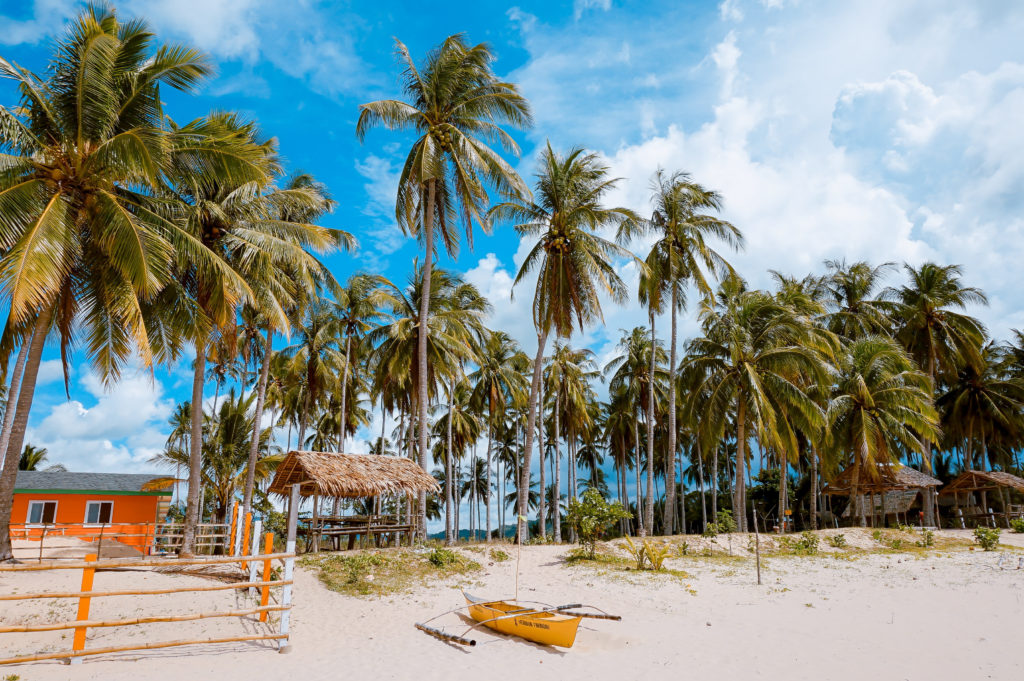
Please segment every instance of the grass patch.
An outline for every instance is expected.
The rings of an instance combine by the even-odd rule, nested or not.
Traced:
[[[380,596],[411,592],[414,588],[432,583],[445,578],[469,574],[481,570],[480,564],[453,550],[437,548],[426,552],[408,549],[393,549],[344,555],[340,554],[305,556],[300,559],[299,565],[317,572],[318,579],[330,590],[348,595],[361,596]]]
[[[693,578],[690,574],[682,570],[677,570],[663,567],[659,570],[638,570],[635,561],[610,553],[606,549],[598,548],[593,557],[584,549],[578,548],[569,551],[565,558],[565,565],[570,566],[580,566],[595,569],[599,574],[620,573],[630,573],[656,576],[661,575],[667,575],[682,579]]]

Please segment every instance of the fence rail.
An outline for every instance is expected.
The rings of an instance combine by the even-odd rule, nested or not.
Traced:
[[[25,524],[10,524],[11,540],[39,541],[37,560],[69,558],[45,554],[47,550],[70,549],[93,550],[89,546],[78,543],[60,543],[60,539],[76,539],[82,542],[96,543],[95,552],[102,556],[103,541],[114,541],[137,550],[143,555],[178,553],[184,537],[183,523],[160,522],[156,523],[115,523],[97,524],[75,523]],[[195,543],[196,551],[202,554],[213,554],[220,550],[227,552],[231,546],[232,528],[229,523],[202,523],[197,526]]]
[[[39,599],[78,599],[78,612],[75,620],[33,624],[0,626],[0,634],[10,634],[70,630],[75,631],[70,651],[32,654],[0,659],[0,665],[59,659],[75,663],[88,656],[112,653],[192,645],[252,641],[276,641],[279,650],[286,651],[289,638],[288,624],[293,580],[294,551],[274,553],[272,532],[263,536],[263,553],[258,553],[260,523],[256,521],[252,541],[247,536],[238,543],[252,547],[249,555],[215,556],[169,559],[152,558],[99,560],[95,552],[75,562],[41,562],[34,564],[0,565],[0,573],[32,572],[54,570],[82,570],[81,589],[77,591],[0,594],[0,601],[15,601]],[[281,612],[277,634],[273,633],[202,639],[185,639],[91,649],[85,648],[88,629],[144,625],[156,623],[193,621],[211,618],[244,617],[257,616],[260,622],[266,623],[270,612]],[[117,596],[139,596],[209,591],[246,590],[258,598],[259,605],[239,609],[116,619],[90,619],[91,598]],[[92,587],[97,571],[174,565],[178,566],[221,565],[238,563],[249,576],[249,580],[237,583],[197,586],[142,589],[97,590]],[[274,579],[272,567],[274,560],[284,563],[284,578]],[[270,589],[281,587],[280,598],[270,605]],[[255,577],[258,565],[262,565],[262,580]]]

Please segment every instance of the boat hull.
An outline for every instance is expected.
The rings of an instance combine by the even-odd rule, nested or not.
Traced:
[[[487,601],[464,593],[470,616],[487,627],[500,633],[517,636],[536,643],[569,648],[573,646],[576,634],[581,618],[546,612],[542,612],[504,601]],[[522,615],[508,616],[521,611]]]

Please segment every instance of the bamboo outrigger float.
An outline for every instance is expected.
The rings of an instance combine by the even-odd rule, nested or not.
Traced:
[[[476,640],[468,636],[479,627],[485,627],[503,634],[512,635],[543,645],[550,645],[569,648],[573,646],[579,624],[584,618],[620,621],[622,617],[609,614],[595,607],[577,603],[555,606],[536,601],[522,601],[507,599],[488,601],[463,592],[467,605],[444,612],[422,623],[415,623],[416,628],[434,637],[444,641],[472,647],[476,645]],[[453,634],[428,624],[445,615],[465,610],[476,622],[460,634]],[[580,609],[589,609],[597,612],[581,612]]]

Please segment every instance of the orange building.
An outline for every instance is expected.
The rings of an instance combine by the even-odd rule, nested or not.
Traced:
[[[165,518],[170,501],[172,480],[166,477],[149,474],[85,473],[49,471],[18,471],[15,487],[11,523],[11,536],[16,539],[38,539],[45,531],[47,536],[56,533],[66,536],[96,536],[101,530],[112,538],[142,550],[150,544],[154,525]]]

